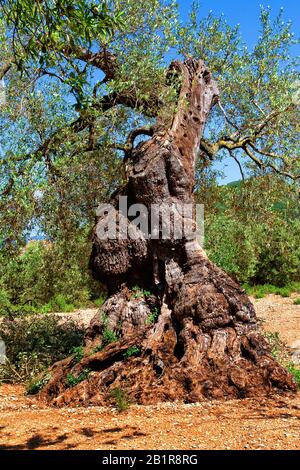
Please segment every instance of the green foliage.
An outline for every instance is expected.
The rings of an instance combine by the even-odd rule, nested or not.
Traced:
[[[280,339],[279,332],[268,332],[264,334],[270,345],[271,349],[272,356],[275,358],[278,358],[279,354],[280,355],[282,347],[282,343]]]
[[[0,366],[0,383],[27,383],[35,380],[35,379],[40,373],[44,371],[46,367],[44,354],[42,357],[37,352],[18,352],[15,358],[11,360],[7,358],[5,363]]]
[[[111,343],[116,342],[118,338],[117,337],[116,333],[109,328],[107,327],[103,330],[102,337],[102,343],[103,347],[104,347]]]
[[[81,344],[80,346],[75,346],[71,351],[72,356],[73,354],[73,361],[76,363],[80,362],[81,360],[84,356],[84,348]]]
[[[126,411],[129,407],[129,400],[127,394],[122,388],[118,387],[116,387],[110,391],[110,395],[113,399],[115,403],[117,410],[120,412]]]
[[[300,298],[296,298],[298,299],[295,299],[293,303],[295,304],[293,305],[300,305]]]
[[[290,364],[289,364],[287,368],[288,368],[289,372],[293,375],[295,381],[298,387],[299,390],[300,388],[300,369],[297,369],[294,365]]]
[[[100,344],[98,345],[92,349],[91,354],[94,354],[103,350],[104,347],[103,344]]]
[[[41,310],[42,313],[55,312],[72,312],[75,310],[75,306],[72,304],[67,303],[66,299],[63,294],[58,294],[55,296],[50,301],[50,302],[42,307]]]
[[[43,242],[30,242],[17,257],[3,256],[0,272],[0,295],[0,314],[10,313],[39,313],[62,312],[72,312],[75,308],[90,305],[92,296],[99,296],[99,289],[87,273],[88,248],[77,240],[75,250],[73,246],[67,249],[60,244],[54,244]],[[99,305],[104,299],[104,294],[99,297]]]
[[[99,308],[104,304],[106,300],[106,297],[103,293],[101,296],[93,300],[93,304],[97,307]]]
[[[29,382],[26,389],[26,393],[29,395],[34,395],[40,392],[41,389],[47,384],[51,377],[52,376],[48,373],[44,373],[43,375]]]
[[[102,294],[86,272],[90,249],[87,236],[94,222],[95,207],[125,181],[119,151],[113,146],[125,141],[128,133],[134,127],[152,124],[156,115],[166,125],[172,121],[176,103],[178,79],[166,86],[166,68],[171,54],[180,57],[202,57],[218,82],[223,107],[215,106],[207,123],[205,137],[212,143],[222,141],[210,159],[198,159],[196,187],[205,190],[207,250],[216,263],[241,282],[282,285],[299,280],[299,220],[292,218],[285,200],[283,209],[270,203],[275,197],[274,190],[246,181],[242,188],[216,188],[215,184],[203,184],[203,174],[211,170],[210,161],[216,158],[226,163],[233,156],[240,160],[247,173],[267,175],[275,167],[296,177],[299,173],[299,107],[295,101],[295,86],[299,77],[299,61],[292,48],[300,42],[294,37],[291,22],[285,22],[282,10],[275,19],[268,8],[261,8],[259,37],[251,49],[245,46],[238,27],[229,26],[224,17],[202,16],[196,1],[187,22],[181,21],[175,1],[137,0],[100,2],[96,5],[88,0],[56,1],[0,0],[0,63],[8,67],[5,77],[5,99],[0,105],[0,129],[2,140],[0,165],[0,313],[61,310],[83,305]],[[48,245],[36,243],[24,248],[34,230],[48,240]],[[239,141],[245,139],[239,149],[228,152],[225,143]],[[101,100],[106,95],[115,97],[111,107],[102,107]],[[137,288],[132,298],[147,297],[150,293]],[[127,95],[134,104],[119,104],[117,98]],[[283,183],[281,194],[292,194]],[[261,164],[257,166],[254,160],[259,156]]]
[[[211,223],[207,224],[206,233],[206,247],[208,255],[215,263],[241,282],[244,282],[254,277],[256,271],[257,259],[257,247],[256,242],[258,234],[256,229],[254,232],[247,224],[237,220],[231,216],[221,214],[214,218]]]
[[[129,347],[125,353],[124,352],[124,357],[127,359],[133,356],[137,356],[140,352],[140,348],[138,346],[134,345],[134,346]]]
[[[279,295],[283,297],[289,297],[293,293],[300,292],[300,283],[293,282],[286,286],[282,287],[275,286],[270,284],[258,285],[251,286],[247,285],[243,285],[245,289],[248,294],[253,296],[258,299],[264,297],[269,294]]]
[[[153,307],[151,312],[147,319],[147,323],[150,324],[152,324],[156,322],[158,318],[159,314],[160,313],[158,308],[157,307]]]
[[[52,314],[45,316],[31,316],[21,317],[13,321],[6,319],[0,323],[0,337],[5,342],[7,361],[3,366],[0,366],[0,377],[2,381],[21,382],[32,381],[41,372],[51,364],[68,356],[73,348],[81,345],[83,340],[84,332],[82,328],[72,321],[69,320],[62,323],[60,319]]]
[[[139,299],[144,298],[151,296],[151,292],[148,290],[146,290],[137,286],[134,286],[132,289],[131,298],[135,299]]]
[[[281,290],[266,286],[257,288],[254,293],[257,297],[265,295],[264,290],[286,296],[290,295],[289,288],[297,290],[297,283],[300,279],[300,258],[299,235],[300,231],[299,212],[299,204],[297,194],[297,188],[284,182],[273,176],[268,175],[264,177],[255,177],[235,185],[219,187],[214,186],[212,202],[206,199],[205,249],[213,261],[241,283],[271,285],[278,287],[288,287]],[[201,202],[202,195],[200,190],[196,198]]]
[[[78,376],[74,376],[73,374],[67,374],[66,380],[68,388],[69,387],[73,387],[77,385],[83,381],[87,379],[91,371],[87,368],[86,368],[82,370]]]

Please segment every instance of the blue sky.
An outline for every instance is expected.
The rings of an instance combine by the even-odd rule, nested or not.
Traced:
[[[259,33],[259,21],[260,5],[271,7],[272,13],[276,17],[281,7],[284,7],[284,20],[292,20],[294,26],[293,29],[296,35],[300,37],[300,0],[271,0],[267,1],[261,0],[251,0],[247,1],[239,0],[201,0],[203,17],[211,10],[216,15],[224,14],[227,21],[232,25],[240,24],[241,33],[249,48],[255,43]],[[240,174],[235,162],[231,162],[225,167],[217,167],[224,171],[225,177],[221,182],[224,183],[240,179]],[[182,18],[187,18],[189,10],[193,0],[178,0],[179,5]]]

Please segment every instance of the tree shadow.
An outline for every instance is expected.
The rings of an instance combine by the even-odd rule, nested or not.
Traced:
[[[93,438],[102,436],[104,439],[109,438],[101,442],[106,445],[114,445],[123,440],[129,440],[148,435],[133,426],[126,426],[101,429],[95,429],[91,427],[83,427],[68,434],[66,433],[60,435],[55,438],[50,438],[46,437],[40,433],[36,432],[23,443],[21,444],[0,444],[0,450],[35,450],[53,446],[64,443],[65,439],[70,439],[77,434],[80,434],[88,438]],[[67,450],[76,448],[79,443],[74,443],[66,443],[60,448]],[[50,434],[59,428],[56,427],[49,427],[45,432]],[[119,433],[121,435],[115,435]]]
[[[68,438],[68,435],[66,434],[61,435],[54,439],[53,440],[44,438],[42,435],[37,433],[38,434],[35,434],[27,440],[24,444],[9,445],[0,445],[0,450],[34,450],[45,447],[54,445],[60,443],[61,443]]]
[[[141,431],[137,427],[133,426],[128,426],[126,425],[122,427],[118,426],[111,428],[107,428],[100,430],[95,430],[91,428],[87,427],[82,428],[78,432],[83,435],[90,438],[92,437],[104,435],[110,439],[103,442],[104,444],[109,445],[113,445],[117,444],[120,440],[132,440],[136,438],[141,437],[147,436],[147,434]],[[114,435],[120,433],[122,434],[118,436]],[[112,436],[108,435],[112,434]]]

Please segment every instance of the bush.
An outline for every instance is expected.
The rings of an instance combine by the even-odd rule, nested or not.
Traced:
[[[256,273],[254,277],[256,282],[263,283],[270,283],[279,286],[284,286],[294,281],[299,281],[300,277],[300,247],[299,242],[300,224],[298,220],[291,221],[287,221],[277,218],[273,223],[271,227],[265,227],[266,235],[264,238],[264,242],[261,246]]]
[[[32,379],[51,364],[68,356],[75,347],[81,346],[84,334],[84,330],[74,322],[70,320],[62,322],[59,318],[54,315],[48,315],[46,316],[28,316],[19,318],[13,321],[6,319],[0,324],[0,337],[5,342],[6,348],[7,363],[0,367],[0,377],[2,381],[19,382],[24,382]]]
[[[8,307],[11,312],[46,313],[57,311],[72,312],[75,308],[88,305],[91,298],[98,298],[101,294],[102,290],[90,276],[87,267],[90,247],[86,240],[80,238],[69,243],[65,242],[31,241],[16,255],[12,257],[0,252],[0,314],[5,314]]]
[[[196,195],[198,203],[205,201],[206,220],[205,225],[205,247],[209,256],[221,268],[242,283],[255,284],[270,284],[281,287],[300,281],[300,253],[299,236],[300,230],[298,193],[295,187],[272,175],[268,175],[261,177],[253,177],[234,185],[214,186],[213,197],[208,198],[200,193]],[[289,295],[284,290],[281,295]]]
[[[30,381],[27,386],[26,391],[28,395],[34,395],[36,394],[47,384],[51,377],[49,373],[45,373],[40,377],[36,378]]]
[[[122,388],[118,387],[117,387],[112,390],[111,390],[110,394],[113,399],[117,409],[120,412],[127,410],[129,407],[129,400],[127,394]]]
[[[230,275],[241,282],[245,282],[255,276],[258,259],[257,235],[258,230],[253,231],[247,226],[242,223],[231,216],[222,214],[208,219],[205,233],[206,249],[209,256],[216,264]]]

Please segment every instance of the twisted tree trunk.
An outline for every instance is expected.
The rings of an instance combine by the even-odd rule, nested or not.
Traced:
[[[162,204],[166,207],[175,207],[172,222],[185,225],[184,235],[180,240],[172,234],[166,240],[151,236],[131,224],[128,238],[102,239],[98,230],[117,215],[120,232],[125,215],[119,214],[118,198],[112,199],[113,208],[101,214],[93,233],[93,247],[90,264],[95,277],[107,285],[110,296],[91,324],[88,333],[87,354],[77,365],[71,357],[53,366],[51,379],[42,393],[57,404],[72,403],[102,403],[110,400],[110,390],[120,387],[136,402],[145,403],[178,399],[193,401],[206,397],[240,397],[267,394],[273,391],[295,390],[295,385],[290,374],[272,358],[268,345],[258,330],[254,308],[244,291],[228,276],[211,262],[197,241],[193,217],[178,209],[184,204],[193,204],[194,168],[204,127],[211,109],[218,96],[218,90],[203,62],[190,59],[183,63],[174,62],[170,68],[181,76],[181,87],[177,110],[171,126],[166,129],[157,127],[150,139],[133,149],[127,161],[128,183],[122,195],[128,196],[128,204],[143,204],[149,211],[153,204]],[[70,389],[66,377],[69,372],[79,379],[84,369],[89,377]],[[105,346],[107,331],[116,335],[119,340]],[[99,351],[92,350],[99,343]]]

